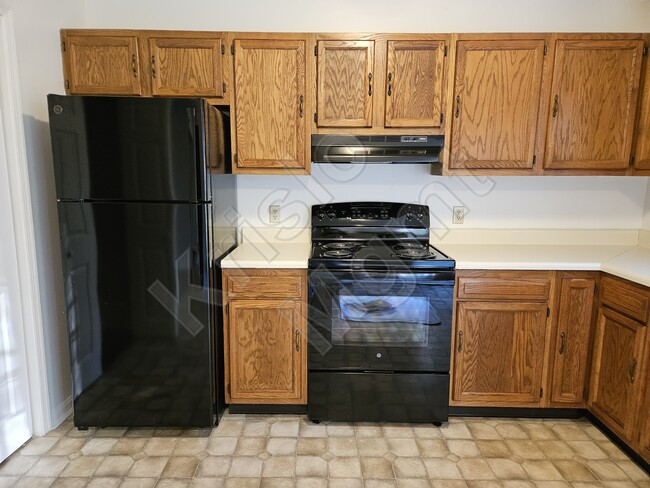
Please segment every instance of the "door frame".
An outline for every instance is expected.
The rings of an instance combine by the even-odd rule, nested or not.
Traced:
[[[36,435],[43,435],[51,429],[51,424],[43,323],[42,319],[35,239],[23,119],[23,114],[20,101],[20,88],[12,9],[0,2],[0,114],[5,145],[4,149],[7,161],[13,222],[15,234],[19,277],[20,298],[29,386],[32,432]]]

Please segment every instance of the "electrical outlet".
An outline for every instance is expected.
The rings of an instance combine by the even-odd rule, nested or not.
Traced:
[[[269,222],[272,223],[280,223],[281,219],[280,209],[280,205],[269,205]]]
[[[455,224],[463,224],[464,222],[465,211],[465,207],[463,206],[454,206],[453,208],[452,223]]]

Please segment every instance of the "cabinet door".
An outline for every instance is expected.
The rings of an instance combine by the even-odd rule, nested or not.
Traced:
[[[649,382],[650,378],[645,377],[645,394],[644,399],[639,406],[638,411],[639,424],[638,429],[638,450],[641,455],[648,462],[650,462],[650,386]],[[650,370],[646,370],[646,374],[650,374]],[[646,355],[650,353],[647,350]]]
[[[459,41],[457,45],[456,75],[454,85],[454,104],[451,125],[451,149],[449,163],[449,168],[480,169],[532,169],[535,149],[544,53],[544,40],[528,40],[477,40]]]
[[[646,62],[643,71],[640,98],[640,102],[639,117],[635,135],[636,142],[634,152],[634,165],[636,169],[645,170],[650,170],[650,63]],[[646,36],[646,42],[650,40],[650,36]]]
[[[254,300],[234,300],[229,302],[228,311],[229,367],[230,395],[228,402],[233,403],[306,403],[305,391],[306,365],[304,360],[305,336],[305,322],[302,315],[301,302],[281,299],[270,300],[258,299]]]
[[[547,307],[544,303],[491,302],[458,302],[455,344],[455,374],[453,390],[453,399],[463,405],[539,405],[544,352]]]
[[[596,279],[579,279],[563,278],[560,283],[560,299],[558,311],[552,382],[551,402],[561,404],[582,404],[585,400],[588,359],[590,344],[595,295]]]
[[[372,127],[373,71],[374,41],[333,41],[319,41],[318,46],[317,123],[319,127]]]
[[[385,127],[419,127],[436,128],[441,126],[443,76],[444,60],[444,41],[388,41],[388,64],[385,115]]]
[[[303,169],[307,167],[305,103],[306,84],[305,79],[305,40],[235,40],[235,115],[236,137],[236,169]]]
[[[149,39],[151,57],[152,95],[157,96],[195,96],[218,97],[223,96],[221,39],[153,38]]]
[[[639,82],[643,41],[639,40],[558,40],[556,48],[556,54],[550,101],[545,158],[545,167],[555,169],[626,169],[630,163],[631,148]]]
[[[646,327],[637,322],[607,308],[601,306],[598,317],[594,345],[589,401],[590,410],[616,433],[627,439],[631,439],[636,407],[638,403],[639,385],[638,377],[646,331]]]
[[[142,93],[139,69],[138,44],[136,36],[85,36],[69,35],[64,39],[67,70],[67,77],[66,82],[68,94],[75,94],[138,95]]]

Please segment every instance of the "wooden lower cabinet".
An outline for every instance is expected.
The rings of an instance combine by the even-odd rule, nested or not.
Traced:
[[[591,411],[616,434],[629,441],[633,439],[636,411],[642,389],[640,379],[642,355],[645,343],[646,326],[611,309],[601,306],[599,310],[593,352],[591,382],[588,406]]]
[[[455,361],[453,399],[465,405],[488,406],[518,405],[533,406],[539,405],[544,356],[547,313],[547,303],[495,302],[458,302],[455,343]]]
[[[559,295],[556,316],[552,357],[551,406],[581,408],[585,406],[588,377],[588,362],[590,355],[592,331],[594,320],[596,289],[599,273],[586,272],[582,273],[560,273],[558,277]]]
[[[226,270],[224,274],[224,339],[226,402],[233,404],[306,404],[306,272],[302,270]],[[275,287],[276,283],[298,284],[295,286]]]
[[[638,409],[638,416],[639,420],[638,425],[638,430],[636,446],[638,452],[646,461],[650,463],[650,385],[648,384],[650,381],[650,373],[648,369],[646,369],[646,374],[644,379],[645,391],[644,399]],[[650,338],[647,338],[646,351],[648,351],[648,347],[650,347]],[[646,359],[646,368],[650,367]]]

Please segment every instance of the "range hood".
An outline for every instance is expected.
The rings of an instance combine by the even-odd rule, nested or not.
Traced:
[[[373,135],[319,135],[312,135],[312,162],[317,163],[416,163],[425,164],[438,163],[444,140],[444,136],[398,135],[377,136]]]

